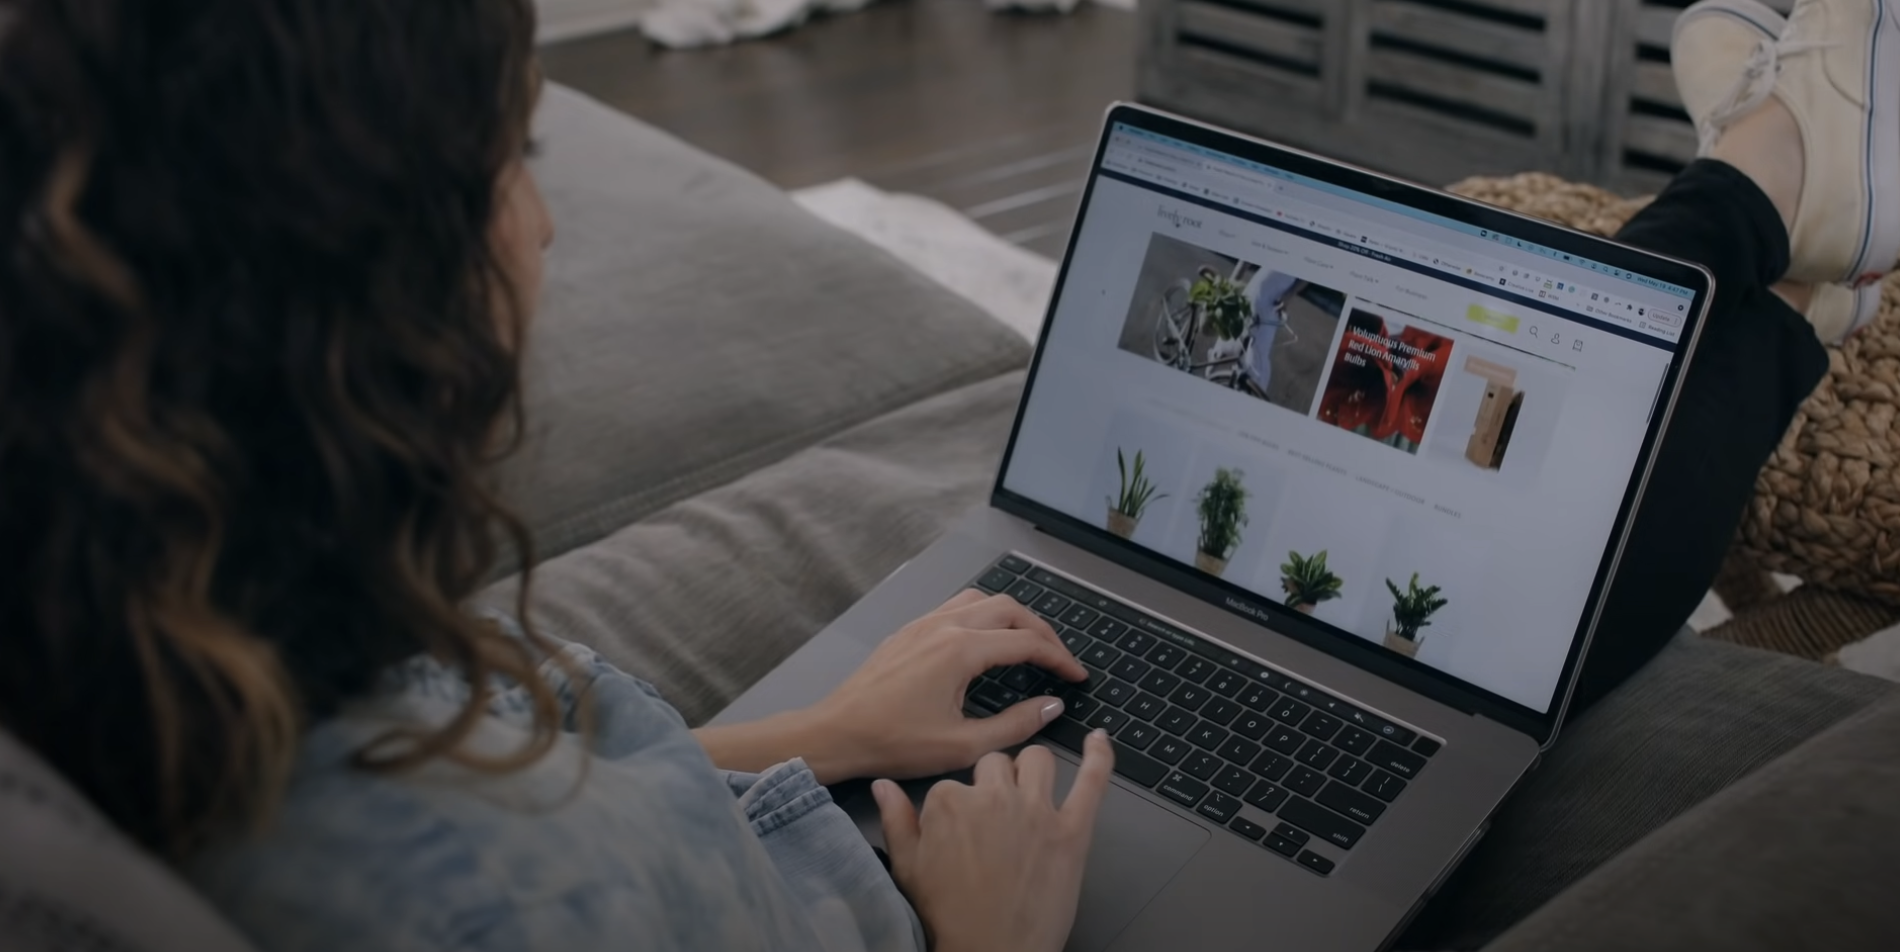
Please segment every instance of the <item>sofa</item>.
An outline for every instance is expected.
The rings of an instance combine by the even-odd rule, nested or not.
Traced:
[[[523,559],[533,558],[532,609],[547,632],[592,645],[614,663],[649,680],[695,724],[708,719],[934,537],[957,513],[984,500],[1009,427],[1031,345],[984,313],[859,239],[821,223],[768,184],[568,90],[550,86],[536,122],[545,147],[539,170],[558,228],[544,307],[531,334],[527,441],[497,478],[533,529],[535,552],[511,554],[483,601],[511,604]],[[1683,635],[1637,676],[1575,721],[1397,945],[1402,948],[1691,950],[1892,949],[1900,929],[1900,741],[1900,686],[1796,659]],[[12,952],[241,952],[248,944],[159,863],[131,846],[29,751],[0,734],[0,948]]]

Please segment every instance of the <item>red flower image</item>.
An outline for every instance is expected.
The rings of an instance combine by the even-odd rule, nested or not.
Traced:
[[[1318,419],[1413,453],[1420,444],[1452,351],[1452,340],[1411,325],[1394,336],[1381,316],[1354,310],[1335,356],[1333,371],[1322,396]]]

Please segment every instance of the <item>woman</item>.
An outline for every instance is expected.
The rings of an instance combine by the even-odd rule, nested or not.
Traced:
[[[921,949],[926,929],[939,949],[1059,948],[1112,755],[1098,738],[1063,808],[1051,802],[1055,763],[1046,751],[978,757],[1027,738],[1061,708],[1028,703],[991,723],[961,717],[966,680],[990,666],[1031,661],[1079,678],[1083,671],[1043,622],[1008,600],[960,597],[893,639],[827,704],[771,723],[694,733],[648,689],[586,653],[463,611],[495,556],[494,524],[525,549],[528,539],[480,478],[516,427],[520,351],[552,228],[523,158],[536,91],[530,0],[392,3],[385,0],[15,0],[0,5],[0,191],[9,223],[0,281],[0,533],[9,583],[0,597],[0,720],[77,784],[126,832],[177,862],[264,949],[596,947],[608,940],[651,949]],[[915,777],[976,764],[975,785],[943,789],[922,832],[901,793],[893,852],[910,901],[818,784],[856,776]]]
[[[896,634],[834,696],[812,709],[751,725],[693,732],[648,689],[585,651],[462,609],[495,556],[494,524],[525,550],[528,540],[480,478],[517,429],[519,354],[551,229],[523,157],[536,84],[529,0],[393,3],[388,0],[0,0],[0,189],[7,253],[0,257],[0,578],[0,723],[39,751],[140,842],[170,857],[265,950],[389,948],[908,949],[1057,950],[1064,944],[1111,752],[1097,734],[1061,807],[1048,752],[988,753],[1027,738],[1062,709],[1047,698],[974,722],[958,710],[969,677],[992,666],[1028,662],[1077,679],[1083,672],[1043,623],[1009,600],[965,594]],[[1638,519],[1658,544],[1630,547],[1645,581],[1616,590],[1629,633],[1605,621],[1607,653],[1593,654],[1584,691],[1599,695],[1642,661],[1706,586],[1754,474],[1821,370],[1821,348],[1799,315],[1765,289],[1790,268],[1789,230],[1856,180],[1786,154],[1788,111],[1773,102],[1727,116],[1717,162],[1699,165],[1630,227],[1631,240],[1723,264],[1723,290],[1679,414],[1692,441],[1670,440],[1651,490],[1675,522]],[[888,780],[875,785],[892,850],[890,875],[819,785],[844,778],[928,776],[975,763],[974,782],[937,784],[921,818]],[[1819,275],[1863,264],[1796,242],[1793,266]]]

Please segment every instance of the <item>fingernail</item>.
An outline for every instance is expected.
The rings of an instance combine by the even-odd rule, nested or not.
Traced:
[[[1101,728],[1097,728],[1091,731],[1091,735],[1099,738],[1106,739],[1108,736],[1107,730]]]
[[[1041,722],[1046,724],[1054,720],[1064,710],[1064,702],[1058,698],[1052,698],[1040,708]]]
[[[889,794],[889,788],[896,786],[892,781],[885,779],[880,779],[873,782],[871,790],[875,799],[881,802],[887,799]]]

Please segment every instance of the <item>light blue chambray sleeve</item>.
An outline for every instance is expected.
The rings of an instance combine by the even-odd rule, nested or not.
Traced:
[[[394,727],[444,723],[470,694],[468,685],[430,660],[412,661],[392,674],[390,689],[309,731],[283,807],[261,834],[222,842],[189,863],[186,873],[264,952],[329,952],[334,949],[499,952],[618,950],[815,950],[819,952],[922,952],[922,927],[870,848],[800,760],[754,776],[717,771],[677,713],[649,687],[580,646],[566,645],[544,673],[570,708],[583,687],[597,706],[590,744],[571,734],[527,770],[496,775],[438,760],[403,775],[369,773],[350,765],[353,753]],[[504,755],[525,740],[526,692],[499,694],[466,746],[475,754]]]

